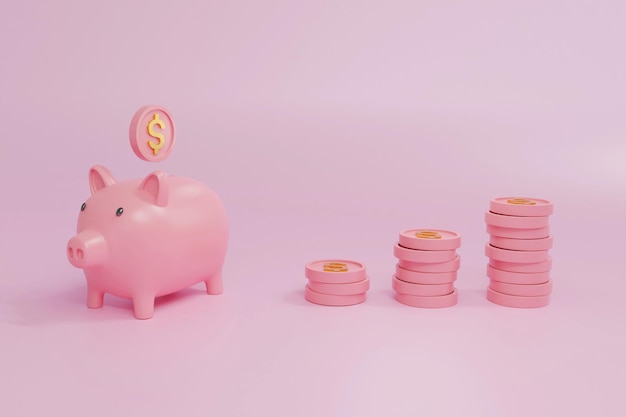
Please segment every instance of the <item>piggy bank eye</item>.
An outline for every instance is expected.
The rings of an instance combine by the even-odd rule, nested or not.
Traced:
[[[123,211],[124,211],[122,207],[119,207],[116,211],[116,216],[118,216],[118,217],[122,215]]]
[[[81,206],[80,210],[81,212],[85,210],[86,206],[86,203],[83,203]]]

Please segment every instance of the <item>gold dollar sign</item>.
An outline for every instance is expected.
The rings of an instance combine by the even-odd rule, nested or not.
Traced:
[[[442,237],[438,232],[430,231],[420,231],[422,232],[417,232],[416,231],[415,236],[422,239],[441,239]]]
[[[323,266],[323,270],[326,272],[347,272],[348,268],[347,264],[343,263],[335,262],[331,262],[329,263],[325,263]]]
[[[526,198],[511,198],[506,201],[510,204],[525,205],[536,205],[536,202]]]
[[[148,131],[149,135],[159,140],[159,142],[155,144],[152,140],[148,140],[148,145],[153,151],[154,155],[157,155],[159,150],[163,146],[165,141],[165,137],[160,133],[154,131],[154,124],[158,125],[161,129],[165,129],[165,125],[164,121],[159,118],[159,115],[155,113],[152,120],[148,123]]]

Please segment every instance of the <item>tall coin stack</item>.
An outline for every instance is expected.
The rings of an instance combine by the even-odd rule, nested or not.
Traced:
[[[398,302],[410,306],[424,308],[442,308],[457,305],[458,295],[454,285],[460,265],[460,257],[455,250],[460,247],[461,241],[460,235],[451,231],[436,229],[408,229],[399,233],[399,240],[394,247],[394,256],[399,260],[396,266],[396,272],[392,279],[392,286],[395,291],[395,297]]]
[[[536,308],[548,305],[552,287],[550,276],[552,260],[548,253],[554,241],[550,234],[549,217],[553,212],[553,205],[550,201],[534,198],[502,197],[491,200],[490,209],[484,216],[490,238],[484,252],[489,259],[487,272],[490,282],[487,292],[487,299],[492,302],[504,306],[522,308]]]
[[[319,260],[305,265],[305,275],[309,281],[305,288],[305,299],[312,303],[328,306],[347,306],[359,304],[366,300],[366,294],[370,287],[370,280],[366,272],[365,266],[358,262],[347,260]]]

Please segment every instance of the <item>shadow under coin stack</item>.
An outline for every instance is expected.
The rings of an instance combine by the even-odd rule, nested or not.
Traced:
[[[354,261],[344,260],[321,260],[309,263],[305,267],[305,275],[309,281],[305,288],[305,299],[312,303],[329,306],[347,306],[359,304],[366,300],[366,293],[370,287],[370,281],[363,264]]]
[[[485,214],[485,220],[490,239],[484,251],[489,260],[487,271],[490,282],[487,292],[487,299],[495,304],[519,308],[536,308],[548,305],[552,287],[550,276],[552,260],[548,253],[554,242],[549,229],[549,217],[553,212],[553,205],[550,201],[532,198],[503,197],[493,199],[490,203],[490,211]]]
[[[455,250],[460,247],[461,241],[460,235],[451,231],[435,229],[410,229],[400,232],[399,240],[394,247],[394,256],[399,259],[395,274],[392,278],[392,286],[396,293],[395,297],[398,302],[410,306],[424,308],[437,308],[450,307],[456,305],[458,300],[458,295],[454,285],[460,265],[460,257]]]

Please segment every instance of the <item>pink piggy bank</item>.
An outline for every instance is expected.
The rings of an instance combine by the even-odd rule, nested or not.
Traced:
[[[104,294],[108,293],[133,300],[135,317],[139,319],[152,318],[155,297],[172,293],[201,282],[205,282],[207,294],[221,294],[223,290],[221,273],[228,243],[228,227],[225,209],[219,197],[210,189],[198,181],[183,177],[169,176],[161,171],[155,171],[143,179],[130,180],[117,183],[111,173],[104,166],[94,166],[89,172],[91,196],[81,207],[78,219],[77,234],[67,244],[67,255],[71,264],[84,270],[87,282],[87,304],[89,308],[102,308]]]

